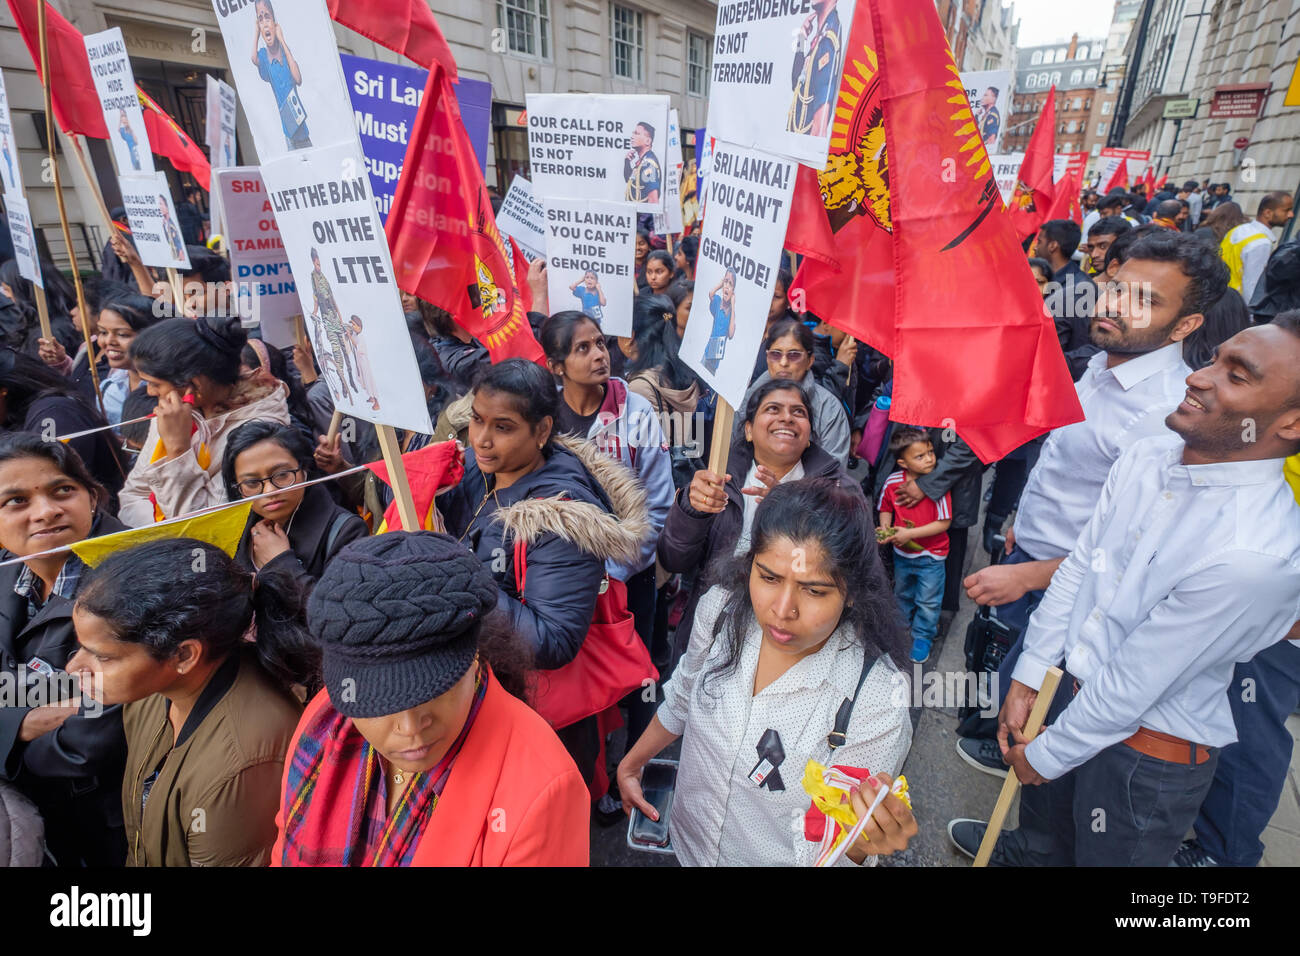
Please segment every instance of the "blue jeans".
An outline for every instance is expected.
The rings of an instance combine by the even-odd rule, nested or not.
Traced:
[[[1259,863],[1265,849],[1259,838],[1277,809],[1290,764],[1294,741],[1284,722],[1300,703],[1300,647],[1284,640],[1257,654],[1250,662],[1237,664],[1228,694],[1239,741],[1222,749],[1217,770],[1193,828],[1198,840],[1209,855],[1223,865],[1253,867]],[[1253,680],[1253,694],[1244,693],[1243,680]]]
[[[945,582],[945,562],[923,555],[911,558],[904,558],[895,553],[894,570],[894,590],[904,619],[908,624],[914,639],[933,641],[937,631]]]

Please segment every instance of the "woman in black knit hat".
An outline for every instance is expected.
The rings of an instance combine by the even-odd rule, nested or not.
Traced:
[[[428,532],[393,532],[349,544],[326,568],[308,604],[308,625],[321,647],[325,689],[307,706],[286,769],[273,866],[587,865],[589,809],[585,782],[549,725],[520,699],[529,655],[496,609],[498,588],[489,571],[450,536]]]

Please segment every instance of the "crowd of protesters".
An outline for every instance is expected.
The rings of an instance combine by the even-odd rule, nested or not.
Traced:
[[[102,275],[85,280],[85,315],[65,276],[43,263],[53,336],[41,335],[29,285],[11,261],[0,266],[0,669],[22,698],[0,701],[0,813],[17,863],[65,866],[587,864],[590,825],[661,816],[641,781],[652,760],[680,748],[668,831],[683,865],[810,864],[819,846],[791,823],[810,806],[799,781],[809,760],[871,770],[848,795],[855,816],[894,785],[913,741],[909,686],[946,640],[964,593],[1007,627],[999,720],[963,727],[951,773],[1015,773],[1025,784],[1018,828],[997,840],[994,865],[1255,865],[1291,759],[1285,720],[1300,702],[1300,644],[1285,639],[1300,616],[1300,255],[1273,234],[1293,216],[1290,194],[1267,193],[1249,222],[1224,186],[1191,181],[1156,195],[1084,193],[1085,222],[1047,221],[1026,252],[1086,416],[985,466],[953,429],[889,420],[894,368],[888,357],[799,308],[783,268],[766,318],[763,346],[718,464],[709,461],[719,399],[678,353],[693,298],[698,238],[638,234],[632,336],[608,337],[597,318],[548,301],[543,263],[531,267],[532,322],[546,362],[497,361],[443,309],[408,295],[403,304],[434,433],[397,432],[404,452],[454,440],[464,477],[437,498],[430,531],[380,533],[392,490],[360,465],[381,457],[372,425],[330,431],[335,408],[308,339],[288,350],[268,346],[225,309],[231,273],[223,257],[193,245],[181,303],[141,262],[126,234],[114,234]],[[537,688],[575,662],[612,596],[621,601],[658,675],[607,712],[555,726],[537,711]],[[190,539],[153,540],[90,563],[65,546],[247,498],[252,506],[234,553]],[[889,792],[838,864],[860,866],[905,849],[920,825],[905,798]],[[1021,733],[1044,673],[1065,668],[1046,731],[1032,742]],[[973,856],[986,824],[963,818],[947,826],[954,845]],[[970,574],[972,529],[993,563]],[[90,697],[60,695],[65,676],[78,675]],[[1113,808],[1104,833],[1089,827],[1096,806]],[[1257,696],[1244,706],[1238,688],[1248,677]]]

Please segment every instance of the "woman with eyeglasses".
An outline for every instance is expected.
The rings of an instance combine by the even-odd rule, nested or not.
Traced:
[[[843,465],[847,465],[850,448],[850,431],[848,417],[843,405],[835,395],[817,382],[812,370],[815,344],[812,331],[800,321],[789,319],[778,321],[772,325],[764,341],[768,371],[755,380],[746,393],[746,402],[766,382],[776,380],[798,383],[807,393],[811,402],[812,424],[823,450]],[[733,441],[741,437],[743,422],[737,419],[733,433]]]
[[[308,479],[319,477],[311,445],[297,428],[266,421],[254,421],[241,424],[229,437],[222,463],[222,473],[230,500],[254,498],[245,531],[234,557],[237,564],[256,573],[259,586],[276,589],[284,605],[305,607],[306,598],[327,564],[344,546],[370,533],[363,519],[335,503],[325,484],[295,487]]]

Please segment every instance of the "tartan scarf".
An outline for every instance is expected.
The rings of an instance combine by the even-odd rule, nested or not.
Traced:
[[[409,866],[455,761],[481,707],[487,685],[486,673],[479,667],[474,696],[465,725],[451,747],[433,769],[415,775],[390,815],[387,811],[386,782],[379,755],[355,727],[351,719],[326,706],[300,736],[288,769],[284,801],[285,813],[282,866]]]

